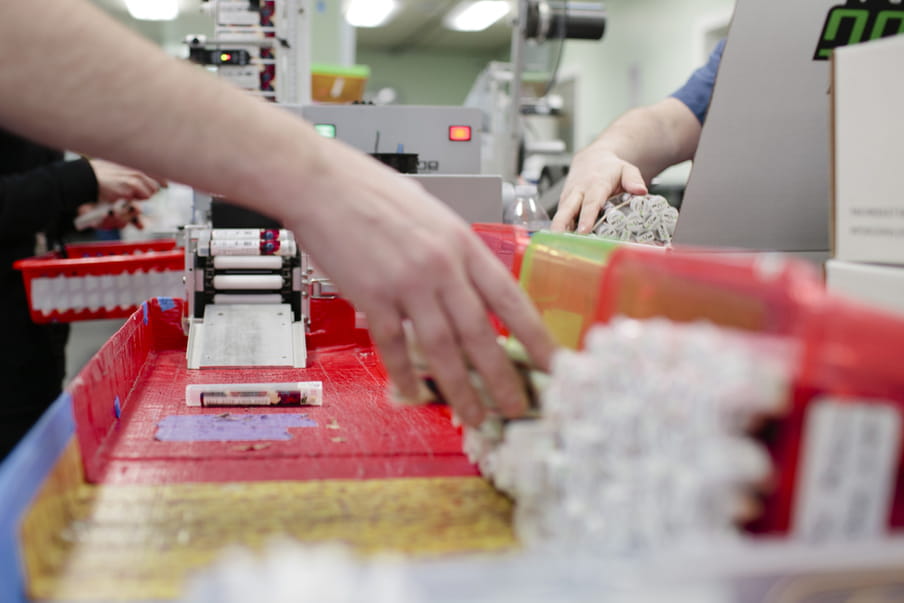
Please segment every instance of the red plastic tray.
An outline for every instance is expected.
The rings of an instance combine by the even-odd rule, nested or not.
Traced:
[[[88,482],[113,484],[335,479],[359,479],[431,476],[473,476],[479,473],[462,453],[460,430],[452,425],[446,406],[397,407],[387,399],[387,377],[364,329],[355,328],[353,311],[346,301],[338,299],[312,300],[312,336],[308,337],[309,367],[302,369],[271,367],[187,370],[185,358],[186,339],[181,326],[183,303],[177,299],[153,299],[144,304],[102,348],[67,388],[72,396],[78,438]],[[290,429],[291,439],[261,442],[229,441],[161,441],[156,439],[159,422],[176,415],[207,415],[216,418],[228,413],[228,421],[259,413],[303,415],[317,425]],[[323,381],[322,407],[212,408],[187,406],[184,398],[187,383],[280,382],[289,381]]]
[[[123,287],[121,283],[107,282],[106,296],[101,296],[98,289],[100,277],[116,277],[127,274],[184,273],[184,254],[173,239],[136,242],[108,242],[67,245],[65,259],[56,253],[15,262],[13,266],[22,272],[30,307],[31,319],[37,323],[62,322],[111,318],[125,318],[132,314],[143,300],[131,298],[126,302],[119,301],[124,296],[116,294],[117,287]],[[151,284],[147,297],[158,295],[173,295],[173,284],[156,291]],[[78,286],[69,287],[61,285],[63,280]],[[167,281],[176,282],[180,276],[172,275]]]

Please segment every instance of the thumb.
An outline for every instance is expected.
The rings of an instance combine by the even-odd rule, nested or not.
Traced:
[[[627,164],[623,167],[621,185],[624,191],[634,195],[644,195],[649,193],[640,170],[635,165]]]

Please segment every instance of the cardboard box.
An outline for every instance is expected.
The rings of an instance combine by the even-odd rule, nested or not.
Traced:
[[[904,78],[901,73],[904,62],[904,36],[900,35],[872,42],[836,49],[833,58],[833,126],[834,174],[833,241],[834,257],[842,260],[894,264],[904,264],[904,129]]]
[[[826,276],[828,289],[888,311],[904,314],[904,267],[895,267],[843,261],[835,259],[826,262]]]

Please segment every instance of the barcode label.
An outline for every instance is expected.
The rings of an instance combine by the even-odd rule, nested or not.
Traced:
[[[886,532],[900,455],[902,413],[887,402],[824,397],[813,402],[807,414],[795,498],[792,535],[810,542],[838,542],[864,540],[877,537]]]

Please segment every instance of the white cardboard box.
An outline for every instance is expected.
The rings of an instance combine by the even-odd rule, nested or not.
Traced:
[[[826,262],[826,283],[828,289],[882,309],[904,315],[904,267],[876,265],[845,261],[834,259]]]
[[[833,58],[834,205],[833,210],[833,241],[834,257],[844,260],[893,264],[904,264],[904,34],[871,42],[836,49]]]

